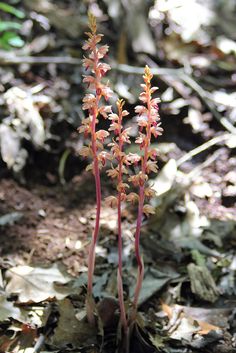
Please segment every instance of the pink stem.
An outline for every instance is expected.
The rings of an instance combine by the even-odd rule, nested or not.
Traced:
[[[94,158],[94,172],[95,176],[96,194],[96,206],[97,204],[96,213],[96,218],[94,231],[92,237],[92,239],[89,250],[88,267],[88,295],[91,295],[92,293],[93,276],[95,264],[95,249],[97,241],[99,230],[100,221],[101,201],[101,192],[100,179],[100,175],[98,166],[98,162],[97,158]]]
[[[118,199],[118,271],[117,275],[118,285],[118,295],[120,308],[121,318],[125,332],[127,332],[127,322],[125,309],[124,300],[123,290],[122,271],[122,239],[121,220],[121,196],[119,192]]]
[[[91,126],[92,151],[93,153],[93,171],[95,180],[96,196],[96,215],[95,226],[91,242],[89,249],[88,264],[88,271],[87,294],[87,317],[90,324],[93,325],[95,324],[95,321],[92,302],[92,295],[93,279],[95,264],[95,253],[97,240],[98,238],[100,222],[101,202],[101,185],[100,178],[99,163],[97,154],[96,137],[96,118],[97,120],[99,102],[101,97],[100,95],[96,95],[96,107],[93,112],[93,116]],[[95,76],[97,80],[97,84],[99,82],[100,78],[97,71],[98,59],[95,48],[93,52],[94,54],[94,68]]]
[[[127,334],[127,330],[128,328],[126,314],[124,302],[123,288],[122,271],[122,237],[121,216],[121,191],[119,191],[118,194],[118,207],[117,205],[118,211],[118,271],[117,275],[118,287],[118,293],[119,303],[120,309],[121,319],[125,333]],[[118,182],[118,186],[122,181],[122,157],[120,157],[119,160],[119,169]],[[119,112],[119,138],[121,134],[122,112]],[[119,139],[119,146],[120,154],[122,151],[123,144],[121,139],[120,137]]]
[[[131,320],[134,320],[136,317],[138,305],[138,301],[142,285],[144,274],[144,266],[141,255],[140,250],[140,236],[142,221],[144,201],[145,201],[145,184],[140,186],[139,193],[139,203],[137,221],[136,225],[135,240],[135,253],[138,266],[138,276],[135,289],[133,305],[134,305],[132,314],[131,315]],[[147,131],[147,143],[145,143],[144,156],[142,162],[142,173],[146,175],[146,166],[148,158],[148,151],[150,143],[151,138],[151,134],[150,111],[151,110],[150,103],[150,95],[147,102],[148,111],[148,115],[147,120],[148,120]]]
[[[96,245],[98,237],[100,223],[101,201],[101,188],[100,175],[98,159],[97,155],[96,138],[95,132],[96,120],[96,111],[93,115],[92,128],[92,147],[94,163],[94,170],[93,168],[95,180],[96,196],[96,215],[95,226],[91,242],[89,249],[88,264],[88,273],[87,294],[88,298],[87,303],[87,317],[90,324],[94,326],[95,322],[93,310],[93,306],[91,305],[92,297],[93,276],[94,272],[95,264],[95,255]]]
[[[138,304],[138,300],[142,285],[143,278],[144,274],[144,266],[141,255],[140,250],[140,234],[142,222],[143,209],[144,201],[144,186],[142,186],[141,188],[140,186],[139,199],[139,203],[137,221],[136,225],[135,240],[135,253],[138,266],[138,275],[134,296],[134,302],[133,300],[134,307],[133,312],[130,320],[134,320],[136,316]]]

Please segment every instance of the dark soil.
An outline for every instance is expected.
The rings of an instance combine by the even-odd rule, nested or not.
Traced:
[[[60,260],[64,262],[71,273],[77,274],[86,263],[87,246],[92,229],[91,224],[95,214],[95,206],[91,191],[89,193],[87,187],[84,183],[82,177],[78,177],[64,187],[60,186],[52,186],[32,185],[28,188],[18,185],[17,182],[11,179],[4,179],[0,181],[0,195],[1,199],[0,212],[2,215],[12,212],[19,212],[23,214],[22,218],[14,224],[2,227],[1,232],[1,255],[4,260],[11,261],[11,263],[19,264],[25,261],[29,263],[46,263]],[[87,174],[86,178],[89,185],[89,191],[92,181]]]

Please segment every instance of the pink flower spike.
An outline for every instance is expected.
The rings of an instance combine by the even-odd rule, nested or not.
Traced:
[[[151,87],[151,80],[153,76],[148,66],[146,66],[143,78],[144,82],[141,86],[143,90],[139,97],[140,101],[145,105],[138,105],[135,110],[138,114],[142,115],[138,118],[139,132],[139,136],[135,142],[140,145],[140,149],[144,152],[141,158],[141,171],[136,175],[130,177],[129,180],[135,185],[139,184],[139,202],[135,236],[135,252],[138,265],[138,273],[133,304],[133,310],[131,316],[131,321],[136,319],[139,295],[141,290],[144,273],[144,266],[140,252],[140,234],[143,214],[148,215],[154,213],[154,209],[149,205],[144,203],[146,198],[150,198],[152,195],[152,191],[146,187],[146,185],[148,178],[148,174],[152,172],[156,173],[158,169],[156,161],[156,152],[150,149],[151,138],[152,136],[156,137],[161,134],[162,130],[159,121],[158,108],[159,98],[152,98],[152,93],[156,91],[156,87]]]
[[[91,140],[89,147],[82,149],[82,154],[85,156],[91,156],[93,160],[86,169],[88,170],[92,170],[95,180],[96,194],[96,212],[95,225],[89,249],[88,262],[88,271],[87,294],[86,305],[88,322],[92,325],[95,325],[94,308],[94,304],[92,295],[93,281],[93,277],[95,265],[95,251],[99,233],[100,223],[101,201],[101,192],[100,169],[110,157],[108,153],[103,150],[104,148],[103,144],[109,133],[104,130],[97,131],[98,118],[102,116],[106,119],[111,111],[111,107],[100,103],[102,99],[108,100],[112,96],[113,92],[108,85],[102,82],[102,78],[110,68],[109,65],[101,61],[101,60],[108,51],[108,45],[98,46],[103,36],[103,35],[97,33],[97,29],[96,18],[91,14],[89,14],[89,27],[90,31],[85,34],[89,37],[82,48],[89,52],[85,58],[84,56],[83,65],[87,70],[90,69],[90,74],[84,76],[83,82],[89,85],[87,86],[92,92],[85,95],[82,107],[84,110],[88,110],[89,118],[85,120],[79,130],[87,136],[90,136]]]

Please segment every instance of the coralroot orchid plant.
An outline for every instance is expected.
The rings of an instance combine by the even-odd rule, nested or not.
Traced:
[[[87,298],[86,302],[88,322],[95,324],[94,311],[94,303],[92,293],[93,277],[95,265],[95,253],[99,230],[101,206],[101,194],[100,169],[105,165],[107,160],[111,160],[111,169],[107,170],[107,175],[117,181],[117,195],[107,197],[106,202],[117,209],[118,239],[118,261],[117,282],[118,296],[120,308],[121,322],[125,333],[127,334],[129,324],[134,322],[137,313],[138,301],[144,275],[144,266],[140,251],[140,236],[143,214],[148,215],[155,212],[147,202],[155,193],[148,185],[148,179],[151,172],[157,173],[156,150],[150,147],[152,137],[157,138],[162,132],[158,110],[159,98],[151,98],[157,88],[151,86],[151,80],[153,76],[148,66],[145,67],[142,89],[140,96],[141,105],[136,106],[135,111],[138,116],[139,135],[135,141],[140,147],[140,155],[131,153],[125,154],[124,145],[131,143],[129,135],[130,128],[123,129],[123,118],[129,114],[124,108],[125,101],[117,100],[117,113],[113,112],[111,106],[105,103],[114,94],[108,85],[103,82],[103,78],[111,66],[101,61],[108,52],[108,45],[98,45],[102,38],[102,34],[97,34],[96,18],[90,14],[89,19],[90,32],[87,33],[88,39],[82,48],[88,52],[88,56],[84,58],[83,64],[90,73],[84,77],[83,82],[87,83],[91,93],[86,94],[83,100],[83,109],[88,111],[88,115],[82,122],[79,132],[84,133],[86,139],[89,138],[88,145],[83,147],[80,152],[82,156],[91,158],[92,162],[86,169],[92,171],[95,179],[97,208],[96,213],[95,225],[89,249],[88,266]],[[138,268],[138,274],[132,309],[130,315],[126,312],[123,293],[122,268],[122,227],[121,218],[122,206],[123,202],[138,202],[138,209],[135,236],[135,252]],[[107,146],[111,150],[108,152],[104,150],[104,144],[110,133],[105,130],[98,130],[97,126],[100,117],[108,118],[111,122],[109,129],[112,135],[112,141]],[[132,175],[130,166],[134,165],[138,173]],[[130,187],[137,188],[137,193],[133,192],[127,193]]]
[[[100,171],[101,167],[105,165],[106,159],[108,155],[104,150],[103,141],[110,134],[104,130],[96,130],[99,115],[108,118],[107,114],[111,112],[111,106],[102,104],[102,99],[104,98],[106,102],[112,95],[112,91],[107,84],[102,83],[102,78],[110,68],[110,66],[102,61],[108,50],[108,45],[103,45],[98,48],[98,43],[102,40],[102,35],[97,33],[96,18],[90,14],[89,17],[89,24],[90,32],[87,32],[88,39],[83,47],[83,49],[89,52],[88,57],[84,57],[83,64],[86,70],[90,70],[91,74],[84,77],[83,82],[88,84],[88,88],[94,92],[92,93],[86,94],[83,100],[83,109],[88,111],[88,117],[83,120],[78,132],[83,132],[86,137],[90,136],[90,142],[88,146],[84,146],[80,151],[81,155],[92,158],[93,162],[87,168],[87,170],[92,169],[94,175],[96,188],[96,202],[97,206],[96,215],[95,226],[89,250],[88,263],[87,305],[87,314],[88,320],[92,325],[94,322],[92,291],[93,278],[95,263],[95,251],[99,230],[101,206],[101,192]]]
[[[138,174],[130,177],[129,179],[134,185],[139,187],[138,204],[138,211],[135,236],[135,251],[138,267],[138,275],[133,304],[134,304],[132,319],[134,319],[136,315],[139,295],[141,290],[144,273],[144,267],[140,251],[140,235],[143,212],[147,215],[155,213],[153,208],[148,204],[144,204],[146,199],[149,199],[154,196],[154,190],[147,186],[148,176],[151,172],[157,173],[158,169],[156,159],[157,155],[155,149],[151,149],[150,146],[152,135],[156,138],[161,135],[163,130],[160,126],[160,118],[158,112],[158,103],[160,102],[159,98],[152,98],[152,94],[157,90],[157,87],[151,87],[151,83],[152,75],[148,66],[146,66],[143,78],[144,80],[144,84],[140,84],[144,91],[140,94],[139,98],[143,105],[136,105],[135,112],[139,114],[138,122],[139,128],[139,136],[135,142],[140,145],[140,149],[143,153],[141,160],[141,169]]]
[[[123,150],[124,143],[130,143],[130,139],[128,135],[129,129],[123,129],[122,121],[124,116],[126,116],[129,114],[125,109],[123,111],[124,101],[118,99],[117,104],[118,114],[110,114],[109,118],[112,122],[109,130],[114,132],[115,137],[112,143],[109,144],[113,157],[118,164],[116,168],[109,169],[107,173],[110,177],[117,180],[117,197],[111,196],[105,200],[112,206],[117,206],[118,239],[118,265],[117,278],[118,294],[120,307],[121,319],[125,332],[127,333],[128,326],[127,321],[124,302],[123,292],[122,269],[122,239],[121,216],[121,207],[122,201],[126,201],[126,190],[129,186],[128,184],[123,182],[123,175],[128,173],[127,167],[129,163],[127,156]]]

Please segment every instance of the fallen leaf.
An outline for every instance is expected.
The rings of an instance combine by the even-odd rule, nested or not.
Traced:
[[[192,293],[196,294],[198,297],[204,300],[211,302],[215,302],[217,299],[219,295],[219,293],[214,280],[210,272],[209,271],[206,266],[198,266],[192,263],[190,263],[187,267],[188,272],[190,279],[191,285],[191,289]]]
[[[0,295],[0,322],[4,321],[10,318],[20,321],[21,313],[20,309],[15,306],[14,307],[14,303],[7,300],[6,296],[2,295],[1,297]]]
[[[67,298],[59,302],[58,311],[59,309],[59,319],[58,324],[50,341],[55,346],[59,347],[63,346],[64,347],[69,344],[75,347],[83,346],[87,344],[96,344],[96,329],[90,326],[86,320],[86,318],[78,321],[77,317],[80,317],[76,311],[70,300]]]
[[[55,264],[50,267],[41,267],[19,266],[12,268],[6,272],[6,276],[8,279],[8,283],[6,287],[7,293],[11,294],[13,293],[18,294],[18,300],[24,303],[31,302],[35,302],[37,303],[49,299],[56,298],[59,300],[64,298],[70,293],[69,288],[62,286],[70,282],[71,278],[68,274],[64,274],[57,264]]]
[[[42,147],[45,140],[45,136],[44,123],[38,109],[34,103],[32,92],[29,89],[28,91],[20,89],[19,87],[12,87],[4,94],[4,98],[11,114],[17,121],[14,123],[21,127],[19,128],[25,127],[25,133],[29,128],[30,133],[30,137],[33,143],[37,147]]]
[[[214,327],[225,329],[229,327],[228,322],[231,313],[232,313],[235,306],[234,301],[233,303],[232,301],[231,306],[222,308],[210,308],[198,307],[180,306],[186,316],[191,316],[191,317],[199,322],[199,326],[201,326],[201,322],[207,323],[213,326]]]
[[[163,288],[163,286],[167,284],[170,280],[175,279],[179,277],[178,273],[173,271],[173,272],[168,273],[167,271],[166,273],[152,268],[148,268],[146,271],[144,278],[142,287],[139,298],[139,305],[147,301],[150,297]],[[131,297],[133,296],[135,288],[135,282],[132,287],[130,289],[130,293]]]
[[[210,331],[215,330],[220,330],[220,328],[216,326],[203,321],[198,321],[198,323],[201,329],[197,332],[201,335],[205,335],[209,333]]]
[[[153,189],[156,191],[157,195],[158,196],[159,196],[167,192],[171,189],[176,178],[177,170],[176,161],[173,159],[171,159],[162,169],[159,173],[154,183]]]
[[[194,334],[196,334],[199,330],[199,326],[197,322],[191,318],[185,317],[181,317],[180,321],[176,328],[170,335],[170,337],[176,340],[181,340],[183,339],[189,342],[191,342]]]
[[[172,311],[173,311],[171,306],[170,306],[163,302],[161,302],[161,306],[163,311],[164,311],[170,320],[172,317]]]
[[[209,341],[214,342],[222,337],[222,332],[221,328],[205,321],[199,320],[198,317],[202,315],[202,310],[205,316],[207,311],[208,318],[210,314],[211,309],[198,308],[175,305],[170,306],[162,302],[162,310],[166,313],[169,318],[169,322],[166,329],[170,337],[173,339],[181,341],[184,340],[188,342],[192,347],[204,347]]]
[[[1,155],[3,160],[7,165],[8,168],[12,168],[16,171],[20,170],[25,164],[27,156],[27,151],[23,148],[21,148],[21,139],[17,132],[15,131],[9,126],[3,122],[0,126],[0,141]]]

